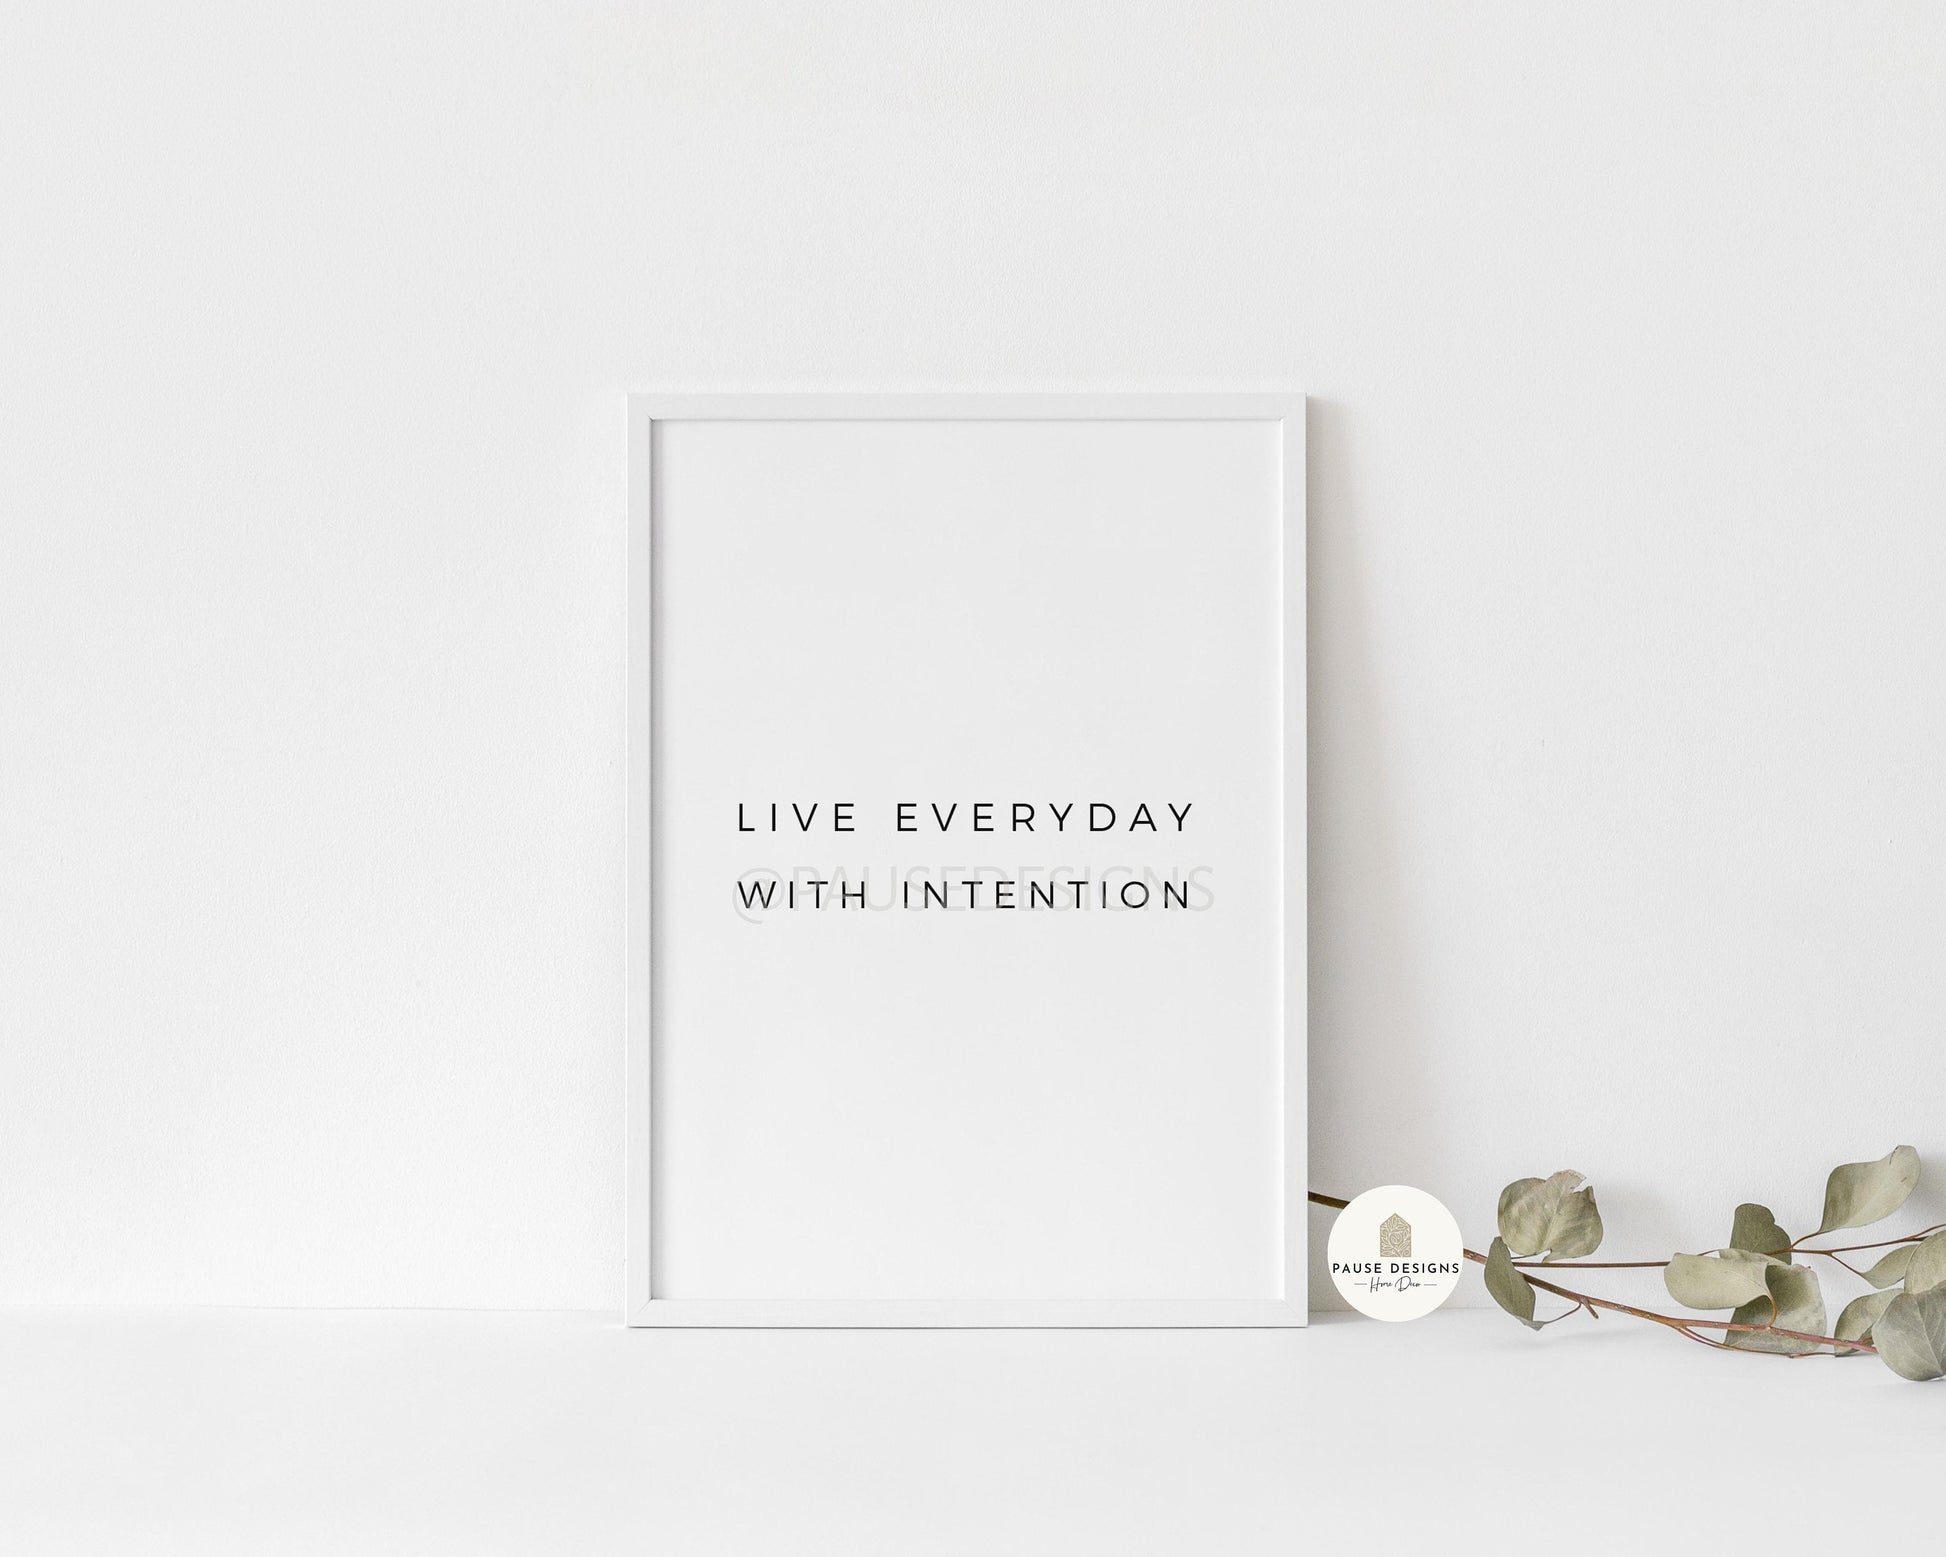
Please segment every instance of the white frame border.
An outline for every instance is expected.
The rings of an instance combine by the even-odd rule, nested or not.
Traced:
[[[632,394],[628,401],[627,479],[626,1076],[626,1323],[633,1327],[922,1328],[1289,1327],[1307,1323],[1306,1078],[1308,1004],[1305,399],[1298,394]],[[655,423],[675,420],[1248,420],[1280,423],[1283,528],[1282,813],[1282,1297],[1256,1300],[938,1300],[663,1299],[652,1296],[653,1190],[651,1173],[653,1060],[651,990],[653,887],[652,796],[652,611]]]

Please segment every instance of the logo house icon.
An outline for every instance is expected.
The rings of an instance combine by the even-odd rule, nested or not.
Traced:
[[[1411,1224],[1394,1212],[1379,1225],[1379,1255],[1383,1258],[1410,1258],[1412,1251],[1412,1231]]]

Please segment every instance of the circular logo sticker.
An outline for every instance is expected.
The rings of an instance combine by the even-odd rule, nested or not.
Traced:
[[[1414,1187],[1395,1185],[1370,1190],[1354,1198],[1339,1214],[1328,1238],[1329,1271],[1339,1292],[1360,1312],[1383,1321],[1416,1320],[1438,1307],[1456,1289],[1463,1262],[1463,1241],[1456,1221],[1438,1199]]]

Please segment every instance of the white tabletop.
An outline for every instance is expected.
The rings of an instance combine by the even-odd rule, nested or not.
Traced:
[[[1718,1355],[1624,1320],[1576,1321],[1533,1336],[1494,1312],[1446,1312],[1407,1326],[1327,1315],[1305,1332],[626,1332],[609,1316],[587,1314],[226,1310],[11,1310],[0,1320],[0,1549],[24,1552],[644,1552],[688,1554],[1142,1553],[1291,1554],[1329,1537],[1405,1552],[1419,1533],[1480,1550],[1495,1532],[1564,1552],[1699,1549],[1704,1532],[1870,1530],[1877,1550],[1925,1517],[1919,1494],[1946,1466],[1946,1389],[1906,1385],[1869,1357],[1846,1362]]]

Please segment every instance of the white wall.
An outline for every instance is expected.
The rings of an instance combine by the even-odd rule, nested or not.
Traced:
[[[1791,1227],[1813,1214],[1825,1166],[1906,1140],[1938,1154],[1946,1067],[1946,534],[1943,13],[1924,6],[1471,6],[550,4],[12,7],[0,21],[0,1300],[476,1305],[618,1304],[621,1263],[622,396],[628,388],[1307,388],[1313,409],[1313,1183],[1343,1192],[1399,1178],[1444,1196],[1477,1237],[1506,1178],[1573,1164],[1601,1185],[1616,1246],[1713,1245],[1736,1198],[1769,1193]]]

